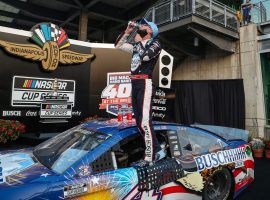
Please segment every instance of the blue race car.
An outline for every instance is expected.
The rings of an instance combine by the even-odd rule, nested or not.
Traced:
[[[141,168],[130,167],[131,163],[140,160],[144,155],[144,141],[134,122],[120,124],[115,120],[96,120],[77,126],[54,137],[32,149],[27,149],[12,151],[0,152],[0,197],[4,200],[13,200],[46,199],[50,200],[59,199],[75,199],[108,200],[113,199],[122,200],[155,199],[160,200],[217,199],[228,199],[235,197],[254,180],[254,162],[250,148],[247,144],[247,133],[242,130],[212,126],[184,126],[177,124],[162,123],[154,122],[154,128],[161,146],[167,153],[167,157],[153,165]]]

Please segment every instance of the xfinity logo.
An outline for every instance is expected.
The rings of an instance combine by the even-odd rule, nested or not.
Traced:
[[[17,116],[17,117],[21,116],[21,111],[3,111],[2,114],[3,117],[10,117]]]

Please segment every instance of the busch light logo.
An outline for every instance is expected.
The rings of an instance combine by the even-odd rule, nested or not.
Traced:
[[[247,158],[245,146],[240,148],[232,149],[228,150],[220,151],[213,153],[207,154],[200,156],[194,158],[197,166],[198,171],[202,171],[205,169],[209,169],[213,167],[216,167],[220,165],[224,165],[232,163],[237,163],[246,159]]]

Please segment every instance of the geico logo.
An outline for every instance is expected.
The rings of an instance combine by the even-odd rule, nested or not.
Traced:
[[[23,88],[40,89],[53,89],[53,85],[54,81],[42,80],[25,80],[23,86]],[[67,85],[67,82],[59,81],[57,83],[58,85],[58,89],[61,90],[65,90]]]
[[[21,116],[21,111],[3,111],[3,116]]]
[[[166,107],[152,106],[152,108],[153,110],[166,111]]]

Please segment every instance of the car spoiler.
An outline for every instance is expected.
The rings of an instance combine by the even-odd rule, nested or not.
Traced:
[[[249,131],[240,129],[227,127],[218,126],[208,125],[195,124],[190,126],[193,127],[203,129],[213,133],[225,139],[226,140],[235,140],[240,139],[245,141],[248,142]]]

